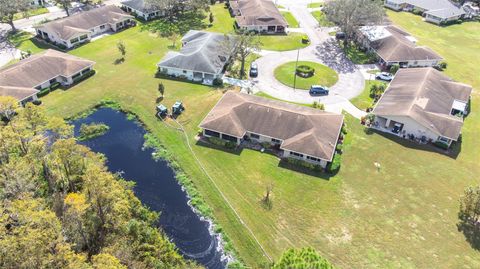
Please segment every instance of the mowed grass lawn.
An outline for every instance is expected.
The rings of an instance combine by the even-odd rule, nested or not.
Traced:
[[[297,89],[309,90],[312,85],[320,85],[329,87],[335,84],[338,80],[338,75],[335,71],[328,67],[324,65],[317,63],[305,61],[299,61],[297,66],[305,65],[309,66],[315,69],[314,75],[310,77],[305,78],[298,76],[294,80],[296,62],[289,62],[281,65],[277,67],[274,71],[274,75],[277,80],[283,84],[293,88],[294,82]]]
[[[324,27],[331,27],[335,25],[327,19],[325,14],[320,10],[317,10],[317,11],[310,12],[317,21],[318,21],[319,25],[319,26]]]
[[[283,16],[289,25],[290,28],[298,28],[299,26],[298,22],[292,14],[291,12],[285,11],[281,11],[282,16]]]
[[[290,33],[287,35],[258,35],[261,43],[261,49],[268,50],[278,51],[282,51],[293,50],[306,47],[309,44],[303,44],[302,41],[303,34],[299,33]],[[214,32],[227,33],[233,33],[235,29],[234,30],[234,25],[235,19],[231,17],[229,12],[225,5],[226,4],[216,4],[211,7],[211,11],[214,16],[214,22],[212,26],[207,28],[206,30]],[[208,15],[204,22],[208,23]],[[292,19],[296,21],[294,17],[290,14]]]
[[[209,173],[272,257],[277,258],[286,248],[312,246],[340,268],[480,268],[480,256],[466,241],[464,235],[456,230],[458,199],[466,186],[478,184],[479,166],[479,97],[476,90],[473,95],[473,111],[466,120],[463,130],[463,141],[460,154],[455,158],[441,154],[430,148],[419,148],[405,141],[392,139],[375,133],[367,134],[357,120],[346,117],[351,143],[344,148],[341,171],[333,177],[307,175],[280,166],[277,157],[246,149],[236,154],[197,145],[192,147]],[[144,32],[138,32],[139,27],[92,42],[70,53],[96,61],[97,74],[67,91],[57,91],[41,99],[49,114],[67,117],[79,113],[98,103],[103,98],[115,99],[126,109],[133,111],[176,157],[211,206],[218,221],[233,241],[246,263],[255,268],[266,260],[259,249],[235,218],[210,182],[199,169],[187,148],[181,134],[162,125],[154,116],[154,107],[159,79],[154,78],[155,64],[166,52],[170,42]],[[446,73],[455,79],[472,85],[478,90],[480,86],[478,51],[480,24],[468,23],[442,28],[422,22],[420,17],[404,13],[389,13],[392,19],[418,38],[420,43],[429,46],[445,57],[449,65]],[[166,88],[165,103],[169,106],[178,99],[184,101],[188,109],[179,118],[187,130],[189,139],[193,144],[199,122],[220,98],[221,91],[194,84],[163,80]],[[265,210],[260,203],[266,187],[273,182],[273,209]],[[127,61],[119,66],[112,63],[119,55],[115,45],[121,38],[127,46]],[[380,172],[375,168],[374,161],[381,164]]]
[[[361,94],[354,98],[350,100],[353,105],[362,110],[364,110],[373,105],[373,98],[370,97],[370,90],[371,86],[375,85],[379,86],[381,85],[385,85],[385,87],[388,87],[388,83],[383,81],[377,80],[367,80],[366,82],[365,80],[365,85],[364,89]]]

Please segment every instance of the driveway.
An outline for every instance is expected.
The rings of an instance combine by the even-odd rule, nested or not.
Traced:
[[[259,73],[258,77],[252,80],[257,89],[270,95],[276,98],[297,103],[310,104],[316,101],[325,104],[327,110],[331,110],[337,112],[343,109],[358,118],[364,115],[365,113],[353,106],[348,100],[357,96],[363,91],[365,83],[364,77],[358,68],[350,61],[346,57],[336,43],[335,39],[329,35],[329,28],[319,27],[317,21],[310,13],[305,4],[303,5],[293,2],[282,2],[281,5],[285,4],[299,22],[300,26],[309,37],[311,41],[311,45],[303,49],[293,51],[277,52],[261,52],[262,57],[256,60],[259,68]],[[295,90],[281,83],[275,79],[274,74],[275,68],[282,64],[287,62],[296,61],[298,52],[299,61],[308,61],[319,62],[331,68],[337,72],[339,76],[338,82],[330,88],[330,93],[328,96],[316,97],[311,96],[306,90]]]

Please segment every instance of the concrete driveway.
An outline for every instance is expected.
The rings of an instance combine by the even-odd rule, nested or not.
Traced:
[[[300,26],[309,37],[311,41],[311,45],[303,49],[293,51],[277,52],[262,52],[263,57],[256,60],[259,68],[259,73],[258,77],[252,80],[258,90],[262,91],[276,98],[297,103],[311,104],[315,101],[325,104],[326,108],[338,112],[343,109],[358,118],[366,114],[352,105],[348,100],[357,96],[363,91],[365,83],[364,77],[358,68],[346,58],[342,51],[338,46],[334,38],[329,35],[330,28],[319,27],[317,21],[310,13],[305,4],[301,4],[294,2],[283,2],[282,0],[281,5],[285,4],[299,22]],[[337,72],[339,76],[339,80],[334,86],[330,87],[330,93],[328,96],[316,97],[312,96],[305,90],[295,90],[281,83],[275,79],[274,74],[275,68],[282,64],[297,60],[297,52],[300,61],[308,61],[319,62],[331,68]]]

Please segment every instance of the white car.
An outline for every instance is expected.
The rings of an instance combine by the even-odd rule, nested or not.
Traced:
[[[382,72],[380,73],[376,73],[375,78],[381,80],[387,81],[391,81],[393,78],[394,77],[393,74],[386,72]]]

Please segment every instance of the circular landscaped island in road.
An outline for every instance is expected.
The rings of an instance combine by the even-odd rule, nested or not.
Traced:
[[[338,74],[332,69],[324,65],[318,63],[306,61],[299,61],[297,65],[297,69],[295,69],[296,63],[294,62],[289,62],[281,65],[277,67],[274,71],[274,75],[277,80],[283,84],[293,88],[294,82],[294,75],[297,74],[296,79],[296,87],[294,88],[300,89],[309,90],[312,85],[320,85],[329,87],[335,84],[338,80]]]

